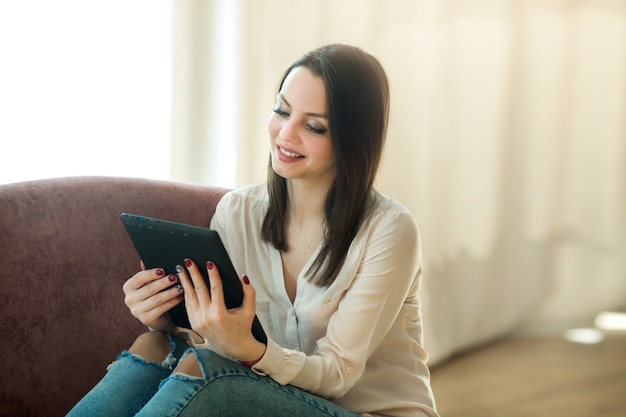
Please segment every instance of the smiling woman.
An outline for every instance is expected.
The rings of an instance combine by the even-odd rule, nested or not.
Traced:
[[[28,2],[0,2],[0,51],[3,63],[0,75],[0,153],[4,156],[0,171],[0,184],[42,178],[73,175],[96,175],[137,176],[162,179],[169,178],[170,92],[170,2],[141,0],[130,2],[115,0],[106,2],[69,0],[50,1],[37,0]]]

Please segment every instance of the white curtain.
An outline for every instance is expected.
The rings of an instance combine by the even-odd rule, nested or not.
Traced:
[[[331,0],[320,1],[234,0],[217,1],[177,0],[175,4],[174,66],[173,171],[175,179],[231,187],[264,181],[268,153],[265,123],[271,109],[276,84],[284,69],[299,55],[322,44],[339,42],[357,45],[378,57],[386,68],[392,87],[391,119],[385,156],[377,188],[405,204],[415,215],[421,228],[425,259],[424,306],[426,341],[434,362],[453,352],[521,327],[562,326],[591,319],[600,310],[625,308],[626,300],[626,2],[619,0]]]

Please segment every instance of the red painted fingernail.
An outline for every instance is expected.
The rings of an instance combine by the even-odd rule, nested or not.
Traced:
[[[192,262],[191,260],[187,258],[187,259],[184,260],[184,262],[187,267],[191,267],[192,266]]]
[[[162,276],[166,273],[165,272],[162,268],[158,268],[156,271],[156,273],[158,276]]]
[[[184,294],[181,294],[177,296],[177,300],[182,300],[184,298]]]
[[[169,281],[174,282],[177,280],[177,276],[173,274],[172,274],[168,276]]]
[[[249,279],[247,275],[244,275],[243,278],[244,283],[247,285],[251,284],[250,283]]]
[[[210,261],[208,261],[207,264],[207,268],[210,270],[214,269],[214,263]]]

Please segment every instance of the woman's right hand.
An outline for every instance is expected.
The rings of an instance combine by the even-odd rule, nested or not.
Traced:
[[[176,333],[177,328],[171,320],[168,311],[183,300],[183,296],[182,287],[178,285],[178,276],[173,274],[168,275],[160,268],[145,270],[142,262],[142,270],[126,281],[123,286],[123,290],[125,295],[125,303],[131,311],[131,314],[139,320],[146,326],[154,330]]]

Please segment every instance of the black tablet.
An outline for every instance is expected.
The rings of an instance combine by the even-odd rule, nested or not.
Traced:
[[[146,268],[163,268],[167,274],[173,274],[177,265],[184,266],[184,259],[189,258],[198,266],[209,289],[208,273],[205,266],[208,261],[214,262],[217,266],[223,283],[225,304],[227,308],[234,308],[241,305],[243,298],[243,290],[239,277],[217,232],[211,229],[122,212],[120,216],[130,238]],[[191,328],[183,301],[169,311],[174,323],[178,326],[186,328]],[[267,337],[256,316],[252,326],[252,333],[257,340],[263,343],[267,343]]]

